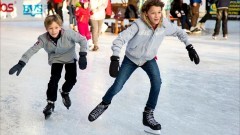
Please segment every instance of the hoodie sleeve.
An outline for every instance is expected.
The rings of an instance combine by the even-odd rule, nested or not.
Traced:
[[[79,33],[72,30],[70,30],[69,35],[72,39],[72,40],[80,45],[80,52],[87,52],[88,48],[87,41],[86,37],[83,36]]]
[[[30,58],[42,48],[43,48],[44,44],[43,39],[42,41],[40,37],[38,37],[38,41],[30,48],[23,54],[20,60],[25,62],[26,64],[28,62]]]
[[[127,43],[127,42],[133,38],[138,31],[139,28],[138,27],[136,23],[133,23],[132,25],[125,30],[120,33],[119,34],[117,38],[113,41],[112,52],[113,50],[113,55],[115,56],[119,56],[122,46]]]
[[[163,27],[165,27],[165,31],[167,36],[177,36],[180,41],[184,42],[184,43],[187,47],[190,43],[189,42],[187,33],[182,29],[175,24],[170,22],[169,20],[165,19],[163,21]]]

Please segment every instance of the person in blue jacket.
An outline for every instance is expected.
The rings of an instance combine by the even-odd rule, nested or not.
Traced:
[[[176,25],[170,22],[167,18],[163,18],[162,13],[162,9],[164,5],[161,1],[157,0],[147,0],[143,5],[141,11],[141,17],[135,21],[134,21],[132,25],[125,30],[121,32],[118,36],[113,42],[112,50],[114,54],[110,57],[111,61],[109,71],[110,76],[116,78],[113,84],[102,98],[102,102],[97,105],[90,113],[88,117],[89,121],[93,121],[97,119],[110,105],[113,98],[123,87],[125,83],[129,78],[134,71],[138,68],[142,68],[147,74],[150,80],[151,86],[149,96],[145,107],[143,113],[143,124],[146,128],[145,131],[157,134],[159,134],[161,129],[161,125],[154,119],[154,110],[156,106],[161,85],[161,80],[159,68],[156,61],[155,57],[157,54],[159,47],[163,40],[165,36],[176,36],[185,44],[189,54],[190,59],[196,63],[194,64],[199,64],[200,60],[197,53],[190,42],[189,42],[187,33]],[[119,68],[119,56],[121,49],[127,43],[125,54],[120,69]]]

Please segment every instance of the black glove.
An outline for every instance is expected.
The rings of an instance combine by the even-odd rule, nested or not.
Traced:
[[[18,76],[20,73],[22,69],[26,64],[25,62],[21,61],[19,61],[18,64],[14,65],[9,71],[10,76],[11,75],[15,73],[16,72],[18,73],[16,75]]]
[[[82,70],[86,69],[87,65],[87,57],[86,59],[87,52],[79,52],[79,58],[78,65],[79,63],[79,68]]]
[[[110,76],[115,78],[116,77],[117,77],[119,70],[118,72],[119,68],[119,57],[117,56],[112,56],[110,57],[111,61],[109,69],[109,72]]]
[[[198,64],[200,61],[199,57],[197,53],[191,44],[186,47],[186,48],[188,51],[189,57],[192,62],[193,60],[195,64]]]

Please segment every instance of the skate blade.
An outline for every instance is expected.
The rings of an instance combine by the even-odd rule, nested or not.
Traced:
[[[69,110],[69,108],[71,105],[70,106],[66,104],[66,102],[64,98],[63,97],[62,101],[65,107]]]
[[[49,118],[51,116],[52,112],[43,112],[45,117],[45,120]],[[53,110],[53,109],[52,108],[52,110]]]
[[[45,115],[45,120],[49,119],[51,115],[52,114],[49,114]]]
[[[161,133],[161,131],[159,130],[153,130],[148,127],[145,126],[144,129],[145,132],[149,134],[156,135],[160,135]]]

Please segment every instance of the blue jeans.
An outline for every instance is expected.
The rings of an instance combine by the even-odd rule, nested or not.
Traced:
[[[139,66],[134,63],[129,59],[125,56],[122,63],[121,67],[120,67],[118,75],[113,84],[108,90],[102,99],[104,103],[111,103],[111,101],[114,95],[116,95],[122,88],[125,83],[129,78],[131,75]],[[152,59],[144,64],[144,65],[140,67],[145,71],[150,79],[151,86],[149,96],[146,105],[146,107],[153,109],[155,109],[156,103],[157,105],[158,96],[160,91],[161,83],[160,72],[157,64],[155,59]]]
[[[73,5],[69,5],[68,7],[67,5],[67,8],[69,12],[69,24],[74,24],[72,25],[76,26],[76,20],[75,11],[75,7]]]
[[[191,24],[188,17],[186,15],[182,15],[182,17],[180,18],[182,26],[182,29],[187,29],[188,27],[190,29],[192,25]],[[186,28],[186,24],[187,24],[187,28]]]

